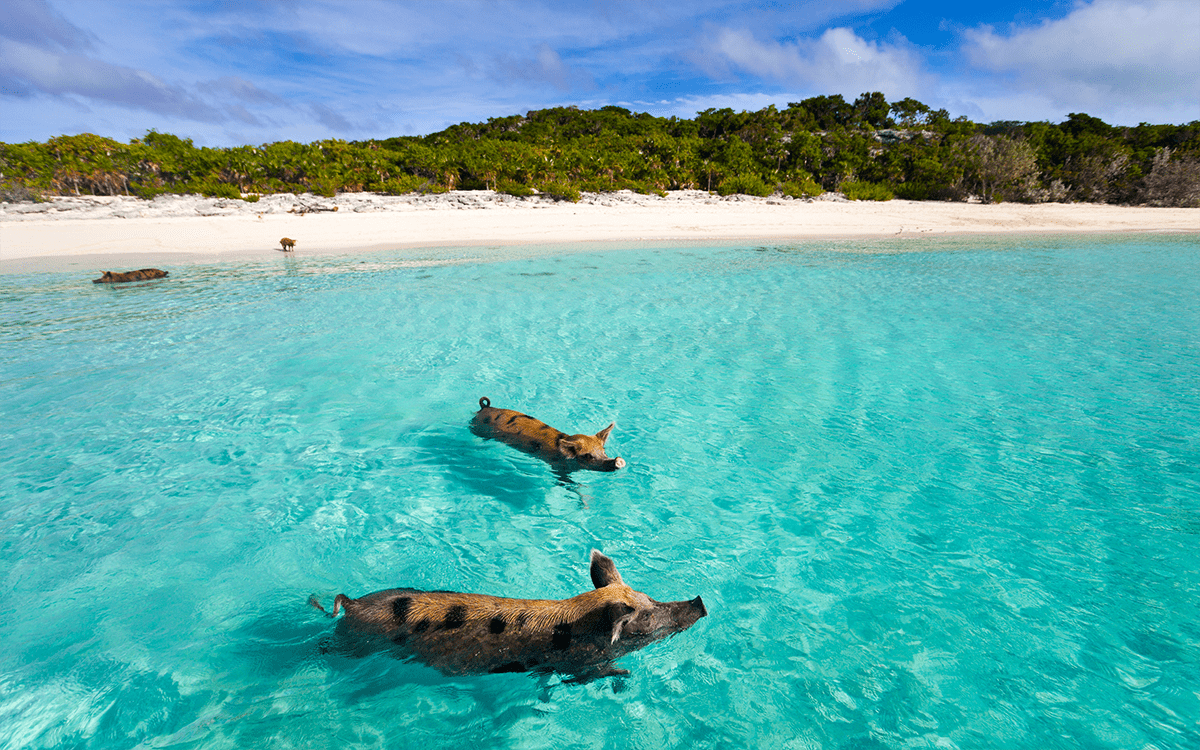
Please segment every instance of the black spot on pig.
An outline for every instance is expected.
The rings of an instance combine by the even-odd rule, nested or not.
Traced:
[[[554,627],[552,638],[552,644],[555,649],[560,650],[565,650],[569,648],[572,640],[572,628],[570,623],[560,623]]]
[[[623,468],[626,464],[623,458],[609,458],[605,452],[605,443],[615,425],[612,424],[593,435],[584,434],[568,435],[538,420],[513,410],[491,408],[489,398],[480,398],[480,409],[471,421],[470,430],[479,437],[496,440],[546,461],[563,473],[584,469],[596,471],[609,472]]]
[[[593,550],[590,567],[593,589],[564,600],[502,598],[486,595],[440,591],[426,592],[409,589],[387,589],[354,600],[340,593],[335,599],[331,618],[343,610],[329,651],[360,657],[377,650],[420,661],[450,675],[537,671],[562,673],[580,682],[626,673],[614,665],[617,658],[688,629],[708,612],[699,596],[689,601],[658,602],[626,585],[610,559]]]
[[[448,610],[443,622],[444,629],[456,629],[463,626],[466,621],[467,608],[462,605],[455,605]]]
[[[394,600],[392,604],[392,608],[393,616],[398,624],[403,624],[407,621],[407,616],[411,603],[411,599],[407,597],[401,597]]]

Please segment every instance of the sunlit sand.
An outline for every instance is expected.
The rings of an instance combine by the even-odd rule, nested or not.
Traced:
[[[544,244],[681,241],[780,241],[825,238],[929,237],[938,235],[995,233],[1200,231],[1200,209],[1135,207],[1094,204],[992,204],[906,201],[856,202],[829,196],[811,201],[741,196],[724,198],[699,191],[671,193],[664,197],[628,193],[588,194],[578,203],[515,198],[481,190],[426,196],[339,195],[333,198],[286,195],[267,196],[255,203],[193,196],[165,196],[153,202],[125,197],[63,197],[46,204],[5,204],[0,212],[0,271],[96,269],[101,263],[170,264],[279,254],[281,237],[294,238],[296,255],[453,246],[527,246]]]

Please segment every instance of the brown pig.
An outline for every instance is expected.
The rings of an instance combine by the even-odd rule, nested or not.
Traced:
[[[168,272],[153,268],[148,268],[134,271],[122,272],[118,272],[104,271],[101,278],[93,280],[93,283],[120,283],[136,281],[156,279],[166,277]]]
[[[627,463],[621,457],[609,459],[604,450],[605,443],[616,423],[612,423],[594,435],[568,435],[538,420],[513,410],[492,408],[488,398],[484,397],[479,400],[480,409],[470,422],[471,431],[478,436],[497,440],[546,461],[565,473],[580,469],[610,472],[623,468]]]
[[[384,649],[399,657],[415,659],[449,675],[521,672],[556,672],[584,680],[629,673],[612,665],[615,659],[685,630],[708,613],[700,596],[688,601],[660,603],[626,585],[611,559],[594,549],[590,557],[590,575],[595,589],[565,600],[510,599],[487,595],[391,588],[354,599],[338,594],[330,616],[345,612],[336,629],[334,650],[357,656]],[[309,603],[325,611],[313,596]]]

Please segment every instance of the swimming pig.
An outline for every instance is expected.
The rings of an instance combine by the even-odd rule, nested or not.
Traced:
[[[449,675],[538,671],[573,675],[578,681],[629,673],[613,666],[614,659],[687,629],[708,612],[699,596],[690,601],[659,603],[625,584],[611,559],[594,549],[590,558],[590,573],[595,589],[565,600],[510,599],[486,595],[390,588],[353,600],[340,593],[335,599],[331,616],[345,612],[336,629],[334,650],[358,656],[384,648],[403,658],[412,657]],[[325,612],[314,596],[309,603]]]
[[[470,430],[479,437],[495,439],[548,462],[565,472],[581,469],[609,472],[623,468],[627,463],[620,457],[611,459],[605,454],[604,445],[615,424],[610,425],[594,435],[567,435],[534,418],[513,410],[492,408],[488,398],[484,397],[479,400],[480,409],[471,421]]]
[[[93,283],[119,283],[162,278],[167,276],[168,272],[153,268],[124,272],[117,272],[105,271],[101,278],[93,280]]]

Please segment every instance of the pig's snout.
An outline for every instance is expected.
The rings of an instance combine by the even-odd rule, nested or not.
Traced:
[[[611,459],[605,458],[588,464],[583,461],[579,461],[583,467],[596,471],[607,472],[612,472],[623,468],[627,465],[623,458],[618,457]]]
[[[689,602],[693,608],[699,611],[699,617],[704,617],[708,615],[707,610],[700,596],[698,596]]]

